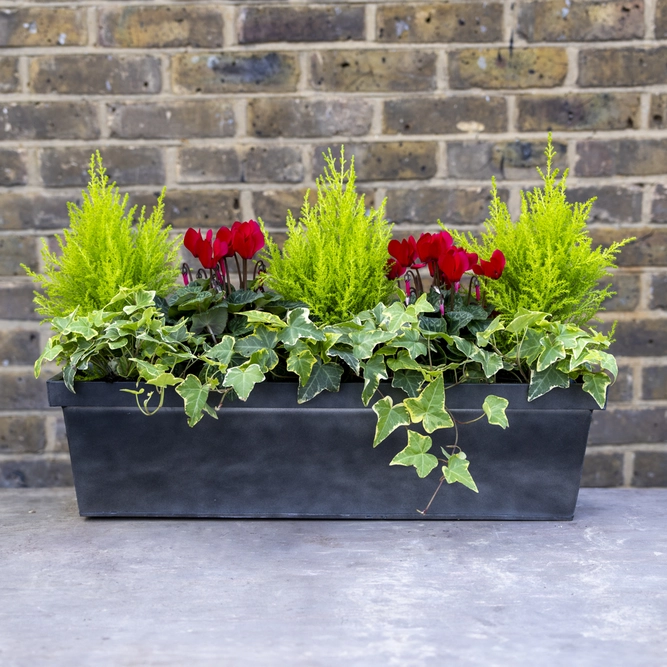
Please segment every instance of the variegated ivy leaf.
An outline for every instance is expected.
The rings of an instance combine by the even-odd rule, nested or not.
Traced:
[[[480,346],[487,346],[492,336],[497,332],[505,328],[503,324],[500,316],[497,316],[483,331],[477,332],[476,336],[477,344]]]
[[[556,368],[555,366],[550,366],[543,371],[531,370],[531,378],[528,391],[528,401],[534,400],[556,387],[567,388],[570,382],[569,376]]]
[[[430,437],[422,435],[413,431],[408,431],[408,445],[391,460],[390,465],[414,466],[420,479],[426,477],[438,464],[438,460],[436,456],[428,453],[432,445],[432,441]]]
[[[421,365],[411,358],[409,354],[406,350],[399,350],[398,355],[394,358],[387,359],[387,364],[392,370],[397,371],[402,369],[409,370],[414,370],[421,373],[423,369]]]
[[[444,383],[442,374],[439,374],[435,380],[431,381],[421,393],[418,398],[406,398],[404,402],[413,423],[418,423],[422,422],[423,426],[427,433],[431,433],[440,428],[450,428],[454,425],[450,415],[446,410],[444,405],[445,397]]]
[[[590,350],[586,356],[586,361],[600,366],[604,370],[608,371],[612,376],[615,379],[618,373],[617,363],[615,357],[611,354],[598,350]]]
[[[441,468],[447,484],[460,483],[478,494],[478,489],[468,469],[470,463],[463,452],[459,452],[450,456],[446,465]]]
[[[475,350],[479,349],[471,342],[457,336],[450,336],[451,342],[448,339],[448,342],[452,343],[467,357],[472,359],[474,354]]]
[[[252,390],[257,383],[264,381],[265,377],[258,364],[253,363],[231,368],[226,372],[223,382],[223,386],[233,388],[238,396],[242,401],[246,401]]]
[[[266,349],[271,351],[276,345],[278,337],[277,332],[269,329],[263,325],[259,325],[252,335],[237,339],[234,350],[243,356],[249,357],[255,352]]]
[[[327,354],[331,357],[335,356],[341,358],[358,376],[361,366],[360,360],[354,355],[353,350],[344,348],[339,345],[336,345],[328,350]]]
[[[565,358],[566,352],[563,343],[553,336],[549,335],[544,337],[542,340],[542,350],[537,361],[537,371],[542,371],[544,370],[558,361]]]
[[[586,333],[581,329],[575,325],[559,323],[555,323],[558,331],[557,340],[562,343],[566,350],[571,350],[576,348],[579,340],[582,336],[586,336]]]
[[[184,379],[175,377],[172,373],[168,372],[164,372],[156,377],[146,381],[150,385],[163,388],[169,386],[176,386],[180,385]]]
[[[302,403],[307,402],[323,391],[337,392],[340,387],[340,382],[343,371],[341,366],[333,362],[327,363],[323,363],[318,359],[306,383],[303,387],[299,387],[297,402]]]
[[[196,375],[190,374],[175,390],[183,399],[185,412],[189,419],[188,423],[190,427],[194,427],[203,417],[204,412],[217,419],[217,415],[214,409],[207,403],[210,387],[207,383],[202,384]]]
[[[542,337],[539,333],[532,329],[527,329],[521,341],[517,346],[519,358],[524,360],[530,366],[538,357],[542,350]],[[514,349],[510,354],[510,356],[515,356]]]
[[[316,358],[309,348],[301,349],[294,347],[290,352],[287,361],[287,370],[296,373],[300,379],[300,386],[304,386],[310,376],[312,369],[316,362]]]
[[[57,342],[55,337],[51,337],[48,341],[46,347],[34,364],[34,372],[35,378],[38,378],[41,372],[41,367],[44,361],[53,361],[65,349]]]
[[[494,395],[490,395],[485,398],[482,408],[487,417],[489,424],[498,425],[504,429],[509,426],[507,417],[505,411],[509,404],[507,399]]]
[[[475,348],[470,358],[475,361],[481,364],[485,377],[489,378],[495,375],[504,366],[502,357],[496,353],[483,350],[479,348]]]
[[[593,397],[602,409],[605,407],[606,399],[606,387],[610,384],[611,380],[607,374],[603,372],[596,373],[585,373],[583,376],[584,380],[583,389]]]
[[[123,312],[129,315],[135,312],[135,311],[147,308],[153,305],[156,292],[154,291],[137,290],[133,296],[133,303],[123,307]]]
[[[544,321],[548,315],[547,313],[536,311],[529,311],[523,308],[519,308],[515,318],[505,329],[511,333],[518,333],[523,331],[534,325]]]
[[[399,337],[391,341],[391,346],[396,347],[405,348],[412,359],[416,359],[427,354],[427,347],[422,341],[422,337],[419,331],[415,329],[406,329]]]
[[[417,397],[424,381],[424,374],[420,371],[409,369],[399,369],[394,372],[391,386],[402,389],[409,397]]]
[[[263,373],[267,373],[273,369],[279,362],[279,358],[274,349],[261,349],[252,353],[248,361],[249,364],[257,364]]]
[[[376,354],[369,359],[364,365],[364,387],[362,393],[362,402],[366,407],[378,388],[380,381],[388,379],[387,369],[385,365],[384,356],[380,354]]]
[[[146,361],[136,358],[130,358],[135,364],[138,370],[140,377],[147,382],[156,378],[167,371],[168,369],[166,365],[160,363],[156,364],[152,364]]]
[[[287,324],[278,316],[272,313],[264,311],[254,311],[242,312],[238,314],[245,316],[249,323],[261,323],[266,324],[281,330],[287,327]]]
[[[306,308],[298,308],[288,312],[287,325],[285,329],[280,333],[279,340],[289,347],[295,345],[299,339],[308,339],[318,341],[326,341],[326,336],[309,318],[309,310]]]
[[[394,333],[376,329],[364,330],[350,333],[350,338],[353,345],[353,354],[359,359],[365,359],[370,358],[373,354],[374,349],[377,345],[391,340],[395,337]]]
[[[235,338],[233,336],[225,335],[217,344],[207,350],[203,355],[207,358],[215,361],[225,367],[229,364],[233,354],[235,342]]]
[[[394,406],[392,398],[388,396],[375,403],[372,407],[378,418],[373,445],[374,448],[383,441],[395,430],[401,426],[410,424],[410,417],[404,405],[400,403]]]

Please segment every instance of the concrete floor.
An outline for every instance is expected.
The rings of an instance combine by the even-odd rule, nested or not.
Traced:
[[[0,490],[0,663],[1,667],[79,666],[286,665],[426,665],[540,667],[562,666],[647,667],[667,665],[667,490],[583,489],[573,523],[433,522],[158,520],[83,519],[78,516],[73,490]]]

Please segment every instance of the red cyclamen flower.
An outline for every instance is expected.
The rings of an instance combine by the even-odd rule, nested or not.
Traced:
[[[232,257],[235,252],[232,242],[232,235],[231,231],[228,227],[222,226],[216,234],[216,239],[222,242],[227,244],[228,249],[224,257]]]
[[[438,265],[447,285],[450,286],[460,281],[463,275],[470,267],[470,261],[467,253],[462,249],[457,247],[453,247],[439,257]]]
[[[395,240],[391,240],[388,245],[388,252],[402,268],[409,268],[413,265],[417,258],[417,245],[413,235],[408,238],[401,241]]]
[[[502,251],[498,250],[493,251],[490,261],[480,260],[480,265],[472,268],[477,275],[481,275],[493,279],[497,279],[501,277],[506,264],[506,260]]]
[[[217,239],[213,240],[213,234],[212,230],[208,230],[205,238],[201,236],[201,231],[197,231],[190,227],[186,233],[184,239],[184,245],[194,256],[198,258],[202,266],[206,269],[211,269],[225,256],[228,250],[228,244]]]
[[[231,229],[231,239],[233,250],[237,253],[244,259],[250,259],[264,246],[265,242],[263,234],[257,222],[253,220],[243,222],[234,222]]]
[[[406,267],[403,266],[393,257],[389,259],[386,275],[389,280],[393,280],[403,275],[406,271]]]

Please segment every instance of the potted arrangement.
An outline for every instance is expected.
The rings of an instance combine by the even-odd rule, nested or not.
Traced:
[[[106,176],[99,153],[90,160],[90,184],[81,208],[70,205],[71,226],[60,239],[61,255],[44,250],[45,274],[31,274],[42,288],[34,301],[55,332],[34,367],[37,376],[44,362],[58,362],[63,373],[48,382],[49,404],[63,408],[80,513],[85,516],[150,516],[541,519],[569,519],[573,517],[592,410],[605,406],[606,388],[617,376],[616,361],[607,351],[611,339],[587,326],[611,288],[599,286],[623,243],[593,250],[585,225],[592,203],[570,205],[565,198],[565,179],[551,168],[554,152],[549,138],[544,186],[523,195],[521,218],[515,223],[494,189],[486,231],[480,238],[446,230],[393,241],[383,206],[368,212],[355,189],[354,163],[328,154],[314,207],[305,200],[298,222],[289,212],[285,245],[279,249],[258,221],[237,222],[214,232],[188,229],[182,242],[202,268],[181,267],[182,286],[176,286],[178,241],[171,241],[162,219],[162,195],[148,219],[142,209],[138,221]]]

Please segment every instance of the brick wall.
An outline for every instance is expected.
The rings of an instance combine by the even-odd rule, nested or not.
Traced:
[[[38,244],[67,225],[66,200],[79,200],[89,154],[99,146],[111,174],[136,203],[151,202],[164,183],[168,188],[167,218],[176,228],[205,227],[258,216],[279,232],[288,207],[296,209],[321,167],[321,150],[344,143],[355,156],[361,189],[376,203],[388,197],[387,213],[402,234],[434,227],[437,217],[449,225],[473,229],[485,219],[491,175],[516,215],[520,189],[536,184],[534,166],[541,163],[547,130],[553,130],[561,166],[570,168],[570,195],[579,200],[598,195],[590,231],[600,244],[632,234],[640,239],[625,251],[614,281],[618,294],[609,304],[603,320],[619,319],[615,349],[622,369],[607,411],[595,416],[585,470],[585,485],[667,486],[667,134],[667,0],[597,1],[569,0],[408,3],[350,2],[63,2],[26,0],[0,3],[0,480],[0,486],[71,484],[63,426],[58,412],[47,409],[43,380],[33,380],[31,365],[48,333],[31,310],[31,288],[18,263],[39,267]]]

